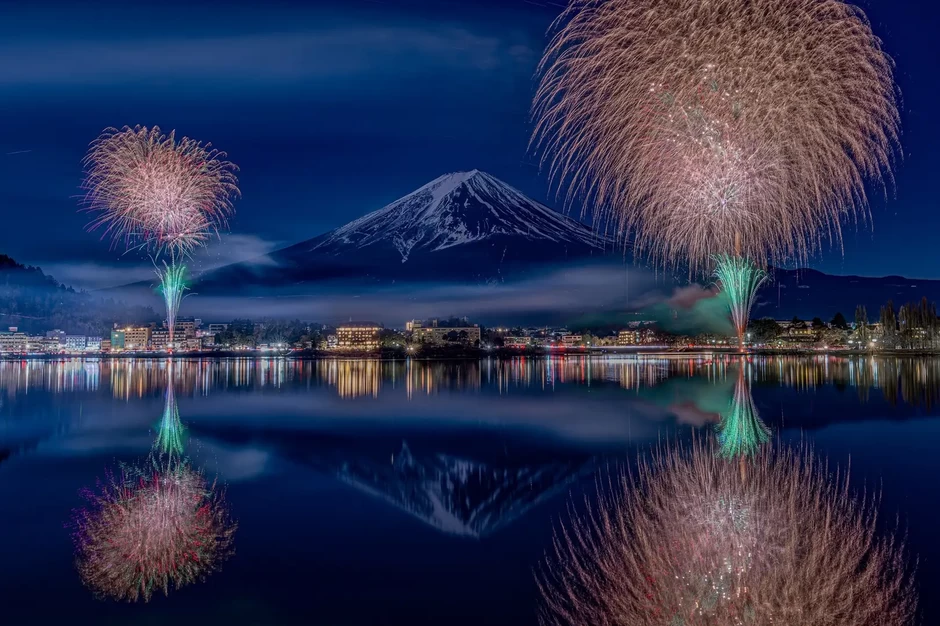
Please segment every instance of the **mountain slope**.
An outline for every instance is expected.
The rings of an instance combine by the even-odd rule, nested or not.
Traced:
[[[120,301],[73,289],[63,285],[37,267],[23,265],[8,256],[0,254],[0,329],[15,326],[21,331],[31,333],[40,333],[56,327],[70,333],[104,335],[115,321],[135,322],[147,322],[159,319],[152,309],[140,306],[131,306]]]
[[[528,240],[580,245],[590,248],[599,248],[601,243],[589,228],[531,200],[520,192],[485,173],[474,170],[441,176],[407,196],[328,234],[311,247],[309,251],[330,254],[340,254],[351,248],[360,249],[391,244],[400,254],[402,263],[406,262],[413,251],[437,252],[451,247],[501,236],[521,236]]]
[[[224,289],[225,285],[276,287],[332,278],[358,279],[372,282],[419,280],[499,281],[529,270],[533,265],[604,256],[613,249],[611,243],[584,225],[532,200],[514,188],[483,172],[475,170],[444,175],[389,205],[328,233],[278,251],[270,255],[276,267],[246,263],[222,268],[201,278],[200,289],[213,288]]]

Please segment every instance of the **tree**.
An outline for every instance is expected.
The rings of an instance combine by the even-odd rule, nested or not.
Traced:
[[[826,328],[818,333],[818,336],[816,342],[820,347],[829,348],[845,346],[848,334],[846,330],[835,328]]]
[[[863,346],[867,347],[871,340],[868,324],[868,320],[867,311],[864,305],[859,305],[856,310],[855,317],[855,326],[856,340]]]
[[[848,330],[849,326],[847,320],[841,312],[837,312],[830,322],[830,324],[833,328],[841,330]]]
[[[581,345],[586,346],[597,345],[597,337],[589,332],[583,332],[582,335]]]
[[[912,309],[908,303],[900,307],[898,314],[898,333],[902,347],[913,348],[914,337],[916,326],[916,311]]]
[[[814,317],[811,323],[814,330],[820,331],[828,327],[826,325],[822,320],[822,319],[818,317]]]
[[[779,324],[771,318],[762,318],[751,321],[748,331],[751,335],[752,342],[761,343],[770,343],[776,340],[780,335],[782,330]]]
[[[794,316],[791,322],[792,327],[801,329],[806,327],[806,323],[798,317]]]
[[[882,326],[882,334],[885,344],[889,347],[895,347],[895,343],[897,334],[897,319],[894,310],[893,302],[890,299],[887,304],[881,308],[880,317],[880,322]]]
[[[405,350],[407,343],[406,337],[400,333],[390,329],[383,329],[378,333],[382,349],[388,349]]]

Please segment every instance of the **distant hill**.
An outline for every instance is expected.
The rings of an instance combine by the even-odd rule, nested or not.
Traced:
[[[853,321],[857,305],[865,305],[870,321],[877,321],[880,308],[889,300],[893,301],[896,309],[903,304],[926,297],[929,301],[940,303],[940,280],[917,280],[898,276],[872,277],[831,275],[811,269],[789,270],[772,270],[771,279],[761,290],[753,315],[760,317],[766,316],[787,319],[797,316],[808,318],[819,316],[827,321],[837,312],[842,312],[849,321]]]
[[[14,325],[23,332],[41,332],[55,327],[73,334],[95,334],[102,335],[108,331],[114,321],[139,322],[157,321],[159,317],[149,307],[129,306],[120,301],[73,289],[60,284],[37,267],[23,265],[6,255],[0,255],[0,330]]]

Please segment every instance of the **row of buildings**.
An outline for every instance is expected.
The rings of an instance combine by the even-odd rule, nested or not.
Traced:
[[[406,323],[405,332],[401,339],[404,343],[412,346],[418,344],[435,346],[456,345],[479,347],[482,339],[481,328],[476,324],[470,324],[465,318],[462,325],[439,325],[436,319],[428,323],[415,320]],[[335,333],[327,336],[326,346],[327,350],[343,351],[375,351],[382,347],[381,335],[384,329],[382,325],[370,322],[350,322],[336,326]]]
[[[227,324],[211,324],[204,330],[200,328],[201,320],[190,318],[178,321],[175,327],[173,345],[170,345],[169,330],[164,326],[159,328],[156,324],[115,326],[108,337],[70,334],[58,329],[49,331],[41,335],[30,335],[12,327],[5,331],[0,331],[0,353],[13,354],[68,354],[122,352],[164,351],[171,348],[183,350],[201,350],[213,347],[215,334],[225,330]]]
[[[49,331],[42,335],[31,335],[19,331],[17,327],[10,327],[5,331],[0,331],[0,353],[42,353],[46,354],[69,353],[100,352],[105,341],[101,336],[69,335],[60,330]]]

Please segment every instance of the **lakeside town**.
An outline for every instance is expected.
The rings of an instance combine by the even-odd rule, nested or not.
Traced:
[[[746,349],[756,351],[838,351],[933,350],[940,341],[940,325],[933,305],[903,305],[897,313],[890,303],[881,309],[879,321],[869,322],[865,309],[860,307],[851,323],[840,312],[827,322],[820,318],[781,320],[766,318],[752,320],[740,346],[737,336],[719,333],[679,334],[664,331],[656,321],[634,320],[617,327],[586,328],[501,326],[487,327],[470,321],[467,317],[408,321],[399,327],[387,327],[379,323],[352,321],[335,325],[275,320],[253,321],[247,319],[207,323],[198,318],[178,318],[171,334],[166,322],[134,325],[115,323],[108,336],[75,335],[53,328],[42,334],[28,334],[12,327],[0,332],[0,354],[7,356],[195,354],[258,353],[347,355],[368,354],[428,356],[497,351],[526,353],[642,349],[698,350]]]

